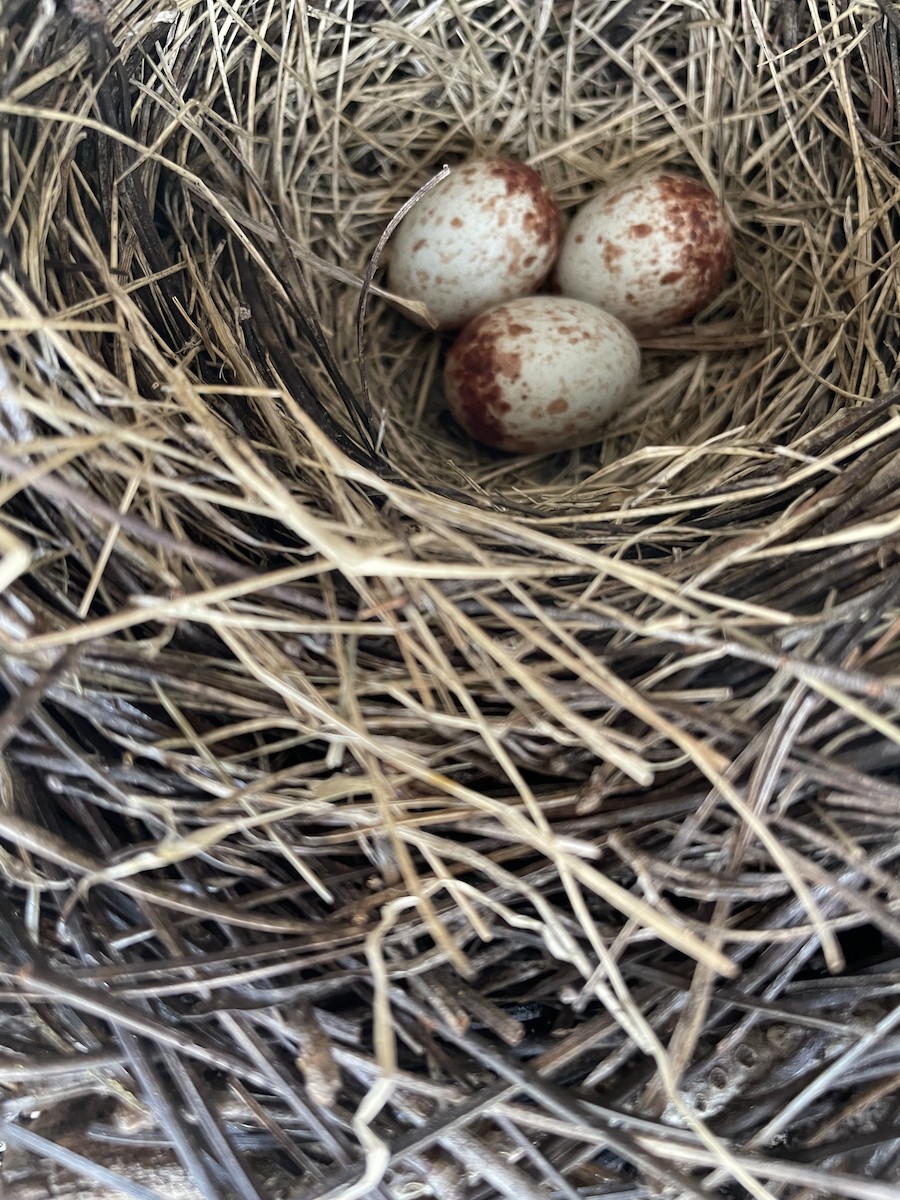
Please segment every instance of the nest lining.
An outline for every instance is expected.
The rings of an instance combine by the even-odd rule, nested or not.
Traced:
[[[8,214],[3,231],[3,713],[4,991],[6,1180],[14,1199],[114,1184],[121,1194],[217,1198],[644,1196],[889,1197],[897,1170],[897,753],[896,356],[894,25],[886,12],[833,4],[716,10],[693,4],[208,6],[6,7],[0,173]],[[698,322],[647,344],[642,404],[595,447],[546,459],[511,459],[479,451],[441,417],[441,342],[371,292],[360,346],[358,281],[396,209],[448,159],[500,150],[537,164],[567,208],[603,181],[662,164],[694,170],[726,197],[738,230],[737,279]]]

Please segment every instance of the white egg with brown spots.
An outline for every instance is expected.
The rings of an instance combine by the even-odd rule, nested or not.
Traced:
[[[538,173],[520,161],[497,157],[469,161],[456,168],[420,200],[401,221],[393,237],[390,253],[389,287],[400,296],[425,303],[440,329],[460,329],[467,321],[497,303],[532,293],[547,279],[557,255],[560,239],[560,214],[555,201]]]
[[[581,299],[610,311],[642,337],[687,320],[711,302],[724,287],[732,261],[732,231],[725,208],[705,184],[678,172],[663,171],[606,188],[593,196],[574,216],[564,237],[554,276],[555,290],[565,296]]]
[[[632,334],[616,317],[582,301],[552,296],[533,296],[510,301],[479,315],[462,331],[449,352],[444,371],[445,398],[455,419],[471,436],[486,445],[502,451],[529,454],[567,450],[597,441],[610,418],[626,406],[634,393],[640,366],[640,351]]]

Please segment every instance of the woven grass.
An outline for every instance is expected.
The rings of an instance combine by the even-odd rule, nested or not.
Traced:
[[[7,1200],[118,1196],[154,1200],[543,1200],[559,1197],[896,1200],[900,1161],[900,643],[898,639],[898,136],[900,13],[891,2],[473,4],[465,0],[306,3],[0,2],[0,406],[2,773],[0,777],[0,1124]],[[736,279],[693,324],[647,342],[639,403],[594,447],[554,457],[510,458],[476,448],[444,415],[439,385],[445,339],[417,327],[382,292],[376,249],[397,210],[447,162],[499,150],[538,165],[567,210],[601,182],[667,163],[697,172],[726,200],[737,228]]]

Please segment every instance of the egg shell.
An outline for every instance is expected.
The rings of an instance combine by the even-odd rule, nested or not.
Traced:
[[[548,277],[559,249],[560,215],[555,200],[538,173],[523,163],[507,158],[488,158],[469,161],[456,168],[419,201],[404,218],[393,235],[388,286],[399,295],[425,303],[442,330],[460,328],[475,315],[500,302],[534,292]]]
[[[560,294],[594,303],[618,317],[640,336],[650,334],[688,319],[705,306],[722,290],[732,263],[732,234],[727,214],[715,195],[702,183],[684,174],[663,171],[600,191],[577,212],[565,233],[554,277],[554,287]]]
[[[500,450],[519,453],[540,453],[574,448],[597,440],[608,418],[627,404],[636,382],[640,365],[640,350],[630,331],[612,315],[582,301],[552,296],[533,296],[510,301],[476,317],[461,333],[449,351],[444,372],[445,397],[454,417],[476,440]]]

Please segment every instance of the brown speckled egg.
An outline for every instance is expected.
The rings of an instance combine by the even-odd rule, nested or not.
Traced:
[[[582,301],[551,296],[533,296],[501,304],[475,318],[461,333],[448,354],[444,375],[445,396],[453,416],[476,440],[502,451],[531,454],[569,449],[596,441],[609,417],[626,405],[634,389],[640,365],[640,352],[633,336],[623,324],[608,313]]]
[[[686,320],[706,305],[723,289],[732,261],[731,227],[723,206],[705,185],[688,176],[667,170],[607,188],[592,197],[574,216],[564,238],[554,278],[557,292],[593,303],[616,315],[639,335],[647,335]]]
[[[557,205],[538,173],[523,163],[508,158],[487,158],[463,163],[422,198],[403,219],[393,236],[388,286],[401,296],[426,303],[441,329],[458,329],[474,316],[497,303],[534,292],[549,276],[560,242],[560,217]]]

